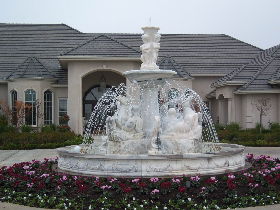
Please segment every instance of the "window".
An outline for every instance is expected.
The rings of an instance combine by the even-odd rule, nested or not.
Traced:
[[[30,112],[30,114],[25,118],[25,122],[28,126],[29,125],[35,126],[36,124],[36,93],[33,89],[29,89],[25,91],[25,103],[26,103],[32,106]]]
[[[64,115],[62,114],[67,114],[67,98],[59,98],[59,117],[62,116]]]
[[[103,96],[104,92],[105,92],[111,87],[107,85],[105,89],[101,92],[98,90],[100,90],[100,86],[98,85],[96,85],[92,87],[86,92],[85,92],[83,100],[83,115],[85,118],[85,120],[89,120],[93,110],[99,99]]]
[[[48,125],[53,123],[53,95],[52,91],[48,90],[44,92],[44,124],[47,124]]]
[[[12,119],[14,126],[16,123],[16,119],[17,115],[16,117],[17,111],[15,105],[15,103],[17,99],[17,91],[13,90],[12,92],[11,90],[11,103],[12,115]]]

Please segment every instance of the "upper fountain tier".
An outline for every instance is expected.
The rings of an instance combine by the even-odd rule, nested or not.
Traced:
[[[124,72],[124,75],[132,82],[136,81],[137,82],[141,82],[153,79],[153,80],[157,80],[168,79],[173,77],[173,75],[178,74],[174,71],[170,70],[160,70],[158,66],[156,64],[158,56],[158,52],[160,47],[160,43],[159,43],[161,35],[158,34],[159,27],[149,26],[145,27],[141,27],[144,32],[142,36],[142,41],[143,39],[144,44],[140,46],[140,50],[142,51],[141,60],[142,62],[140,70],[133,70]]]

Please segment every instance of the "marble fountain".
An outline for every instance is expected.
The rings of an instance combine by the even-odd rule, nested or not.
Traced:
[[[58,164],[59,170],[71,173],[76,173],[86,175],[124,177],[165,177],[202,174],[215,174],[241,170],[245,165],[244,146],[219,143],[215,128],[210,115],[209,110],[201,98],[195,91],[177,84],[172,79],[176,72],[169,70],[160,70],[156,63],[160,46],[160,36],[157,32],[159,28],[151,26],[142,28],[144,32],[142,39],[144,44],[140,46],[142,53],[141,59],[142,63],[140,70],[125,71],[123,75],[129,79],[132,84],[127,87],[123,84],[106,92],[98,102],[87,125],[83,144],[60,148],[57,150],[59,155]]]

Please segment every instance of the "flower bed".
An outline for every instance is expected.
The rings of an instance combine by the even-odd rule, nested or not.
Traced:
[[[128,179],[124,177],[118,178],[85,177],[59,173],[52,170],[53,165],[58,163],[56,159],[46,159],[42,162],[38,161],[26,162],[15,164],[10,167],[4,167],[0,169],[0,201],[44,208],[73,209],[173,209],[220,209],[270,205],[277,204],[280,200],[279,194],[280,186],[280,160],[264,156],[255,157],[251,154],[247,156],[247,161],[253,164],[251,168],[240,172],[214,176],[201,176],[187,177],[185,176],[166,179],[156,178],[145,179],[140,178]]]

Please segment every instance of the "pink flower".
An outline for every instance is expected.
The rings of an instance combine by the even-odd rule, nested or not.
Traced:
[[[157,178],[151,178],[150,181],[154,183],[157,183],[159,179]]]
[[[35,174],[35,171],[30,171],[29,170],[28,175],[32,175]]]
[[[59,191],[61,189],[58,185],[57,188]]]
[[[100,187],[103,189],[103,190],[107,188],[108,189],[110,189],[112,187],[110,186],[105,185],[105,186]]]
[[[198,175],[194,177],[189,178],[193,181],[199,181],[200,179],[200,177]]]
[[[27,170],[28,168],[29,170],[29,166],[24,166],[23,169]]]
[[[65,181],[66,179],[67,181],[67,177],[64,175],[62,179]]]
[[[132,182],[138,183],[139,181],[139,179],[136,179],[132,180]]]
[[[32,187],[34,183],[30,183],[32,184],[27,184],[27,185],[30,189]]]
[[[153,194],[158,193],[160,191],[156,189],[155,189],[150,193]]]
[[[178,179],[174,180],[176,179],[172,179],[173,183],[178,183],[176,184],[180,183],[180,179]]]

